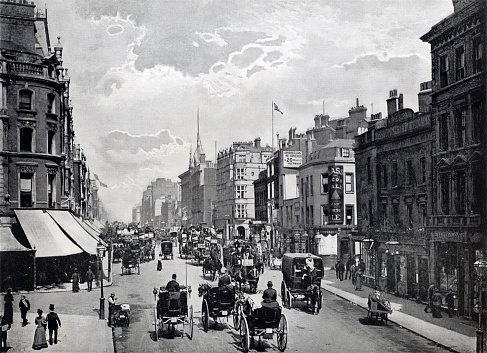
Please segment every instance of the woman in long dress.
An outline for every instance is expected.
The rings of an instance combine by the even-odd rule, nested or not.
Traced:
[[[72,276],[72,291],[75,292],[79,292],[79,283],[80,277],[77,268],[75,268],[73,273]]]
[[[43,311],[40,309],[37,310],[38,315],[35,319],[36,331],[35,329],[34,341],[32,347],[35,350],[39,350],[44,348],[48,348],[48,346],[46,338],[46,327],[47,323],[46,319],[42,315]]]
[[[12,293],[12,289],[8,288],[6,293],[4,297],[4,317],[10,329],[10,327],[13,323],[13,303],[14,299]]]

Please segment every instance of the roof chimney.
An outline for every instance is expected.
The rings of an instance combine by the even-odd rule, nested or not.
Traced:
[[[402,92],[399,96],[398,103],[398,110],[402,110],[404,108],[403,105],[403,96]]]
[[[387,106],[388,116],[390,116],[397,111],[397,89],[393,89],[395,90],[390,90],[389,95],[390,95],[388,100],[387,98]]]
[[[258,137],[254,140],[254,144],[256,148],[260,148],[261,146],[261,139],[262,138]]]

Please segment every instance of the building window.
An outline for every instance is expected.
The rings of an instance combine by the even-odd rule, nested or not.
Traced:
[[[374,224],[373,207],[373,201],[369,199],[368,204],[369,222],[370,226],[373,226]]]
[[[55,208],[55,179],[56,175],[54,174],[48,174],[48,186],[47,190],[48,194],[48,207],[51,208]]]
[[[444,174],[440,176],[440,204],[441,210],[444,215],[448,215],[450,212],[450,180],[449,175],[445,174]]]
[[[406,205],[407,215],[407,219],[408,225],[407,225],[409,229],[412,229],[413,225],[413,207],[412,203],[407,203]]]
[[[419,208],[418,213],[420,220],[419,224],[423,229],[426,225],[426,206],[424,203],[420,203],[422,204],[419,204]]]
[[[301,198],[303,199],[305,195],[305,193],[304,178],[301,178]]]
[[[455,210],[457,214],[466,214],[466,174],[465,170],[455,171]]]
[[[307,197],[311,196],[309,194],[309,178],[307,175],[306,180],[306,182],[304,186],[305,188],[305,193],[306,197]]]
[[[371,157],[367,157],[367,180],[369,184],[372,182],[372,174]]]
[[[246,186],[244,185],[237,185],[236,188],[236,198],[245,198],[246,196]]]
[[[483,132],[484,126],[483,105],[480,101],[476,103],[472,104],[471,108],[472,120],[472,142],[477,143],[482,141]]]
[[[32,100],[33,92],[29,90],[21,90],[19,93],[19,109],[24,110],[32,110]]]
[[[412,160],[407,160],[406,163],[406,183],[407,185],[411,185],[415,184],[415,177]]]
[[[460,80],[464,78],[465,76],[465,51],[464,46],[461,46],[456,49],[456,80]]]
[[[354,207],[353,205],[346,205],[345,209],[346,225],[353,225],[353,221]]]
[[[47,113],[51,114],[55,114],[56,111],[55,106],[55,95],[50,93],[50,94],[47,95]]]
[[[348,193],[353,193],[354,191],[354,177],[353,173],[346,173],[345,176],[345,192]]]
[[[444,151],[448,150],[449,140],[448,118],[448,114],[442,114],[439,118],[439,149],[443,151]]]
[[[246,156],[242,154],[237,154],[236,157],[236,162],[239,163],[245,163],[246,161]]]
[[[398,174],[397,165],[397,161],[393,161],[392,163],[391,170],[391,186],[393,187],[397,187],[398,185],[398,177],[397,172]]]
[[[388,212],[387,203],[382,203],[382,216],[383,226],[386,230],[387,229],[388,221]]]
[[[33,205],[33,174],[31,173],[20,173],[20,207],[32,207]]]
[[[32,152],[33,150],[33,139],[34,133],[33,129],[25,127],[24,128],[20,128],[19,134],[20,134],[19,138],[19,142],[20,152]]]
[[[420,160],[420,178],[421,184],[427,183],[426,182],[426,159],[425,157],[421,157]]]
[[[477,37],[473,39],[472,48],[472,58],[473,70],[473,74],[480,72],[483,70],[483,44],[480,36]]]
[[[325,173],[321,174],[321,183],[322,187],[321,190],[322,194],[327,194],[329,189],[328,185],[329,181],[329,177],[328,173]]]
[[[350,156],[350,149],[345,148],[341,148],[341,156],[347,158],[351,157]]]
[[[388,186],[388,177],[387,168],[387,164],[382,164],[381,167],[381,184],[382,188],[387,188]]]
[[[236,168],[236,179],[241,180],[245,179],[245,168]]]
[[[52,130],[48,131],[47,151],[49,154],[53,154],[55,150],[55,146],[54,144],[55,140],[54,139],[55,135],[55,131],[50,131]]]
[[[327,225],[328,223],[328,206],[326,205],[321,205],[321,225]]]
[[[399,225],[400,221],[399,212],[399,204],[397,203],[393,203],[392,206],[392,215],[395,225]]]
[[[439,58],[440,74],[440,87],[444,87],[448,85],[449,84],[448,77],[449,65],[448,56],[444,55]]]
[[[466,127],[466,110],[464,106],[460,106],[462,107],[457,107],[454,111],[454,116],[455,130],[454,128],[455,136],[455,141],[456,147],[463,147],[465,143]]]
[[[313,196],[313,176],[311,175],[309,180],[310,180],[309,182],[310,196]]]
[[[242,205],[238,204],[236,206],[236,218],[247,218],[247,210],[246,205]]]

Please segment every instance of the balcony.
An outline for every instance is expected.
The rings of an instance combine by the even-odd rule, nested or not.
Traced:
[[[428,226],[431,227],[479,227],[481,224],[480,214],[470,214],[468,215],[442,215],[430,216],[428,220]]]
[[[48,68],[44,65],[23,62],[5,61],[0,61],[0,74],[6,74],[22,76],[33,76],[42,78],[47,79],[55,80],[55,74],[53,70],[52,76],[49,76]]]

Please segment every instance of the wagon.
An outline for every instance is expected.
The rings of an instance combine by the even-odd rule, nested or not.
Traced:
[[[284,305],[291,309],[294,301],[305,301],[307,309],[317,314],[321,308],[322,302],[321,282],[324,272],[322,259],[316,255],[300,253],[287,253],[283,255],[281,268],[283,276],[281,286],[281,296]]]
[[[249,298],[247,298],[241,311],[240,322],[240,338],[244,352],[247,353],[251,347],[255,342],[255,337],[258,337],[258,348],[262,348],[262,339],[267,340],[272,339],[276,336],[278,349],[282,352],[286,349],[287,345],[288,327],[286,316],[283,314],[280,306],[273,308],[264,307],[253,309],[253,301]]]
[[[203,297],[202,304],[202,322],[204,331],[207,332],[210,327],[210,318],[212,318],[215,324],[215,327],[218,326],[219,321],[222,322],[222,318],[226,318],[228,323],[229,316],[233,318],[234,327],[239,327],[240,314],[237,306],[235,286],[231,285],[227,285],[220,287],[213,287],[207,283],[199,286],[198,291],[198,296]]]
[[[113,326],[118,327],[123,327],[121,326],[129,327],[130,321],[130,305],[125,303],[119,305],[117,304],[113,306],[113,314],[112,312],[113,317],[112,322],[113,322]]]
[[[162,240],[161,245],[160,257],[166,259],[168,258],[173,259],[173,245],[172,241],[163,241]]]
[[[140,274],[140,263],[139,252],[135,250],[126,250],[123,255],[122,262],[121,271],[121,275],[131,274],[135,271],[139,276]]]
[[[367,319],[371,320],[386,324],[387,326],[388,319],[388,315],[392,313],[392,309],[389,301],[385,298],[381,292],[377,291],[369,294],[368,299],[368,310]]]
[[[154,311],[155,341],[157,341],[159,337],[161,337],[165,328],[168,335],[172,337],[176,336],[176,328],[181,338],[184,338],[186,326],[188,329],[187,335],[190,340],[193,338],[193,309],[192,305],[188,308],[188,304],[187,300],[188,296],[188,290],[182,285],[180,291],[172,292],[165,290],[165,287],[155,288],[153,292],[157,299]]]

